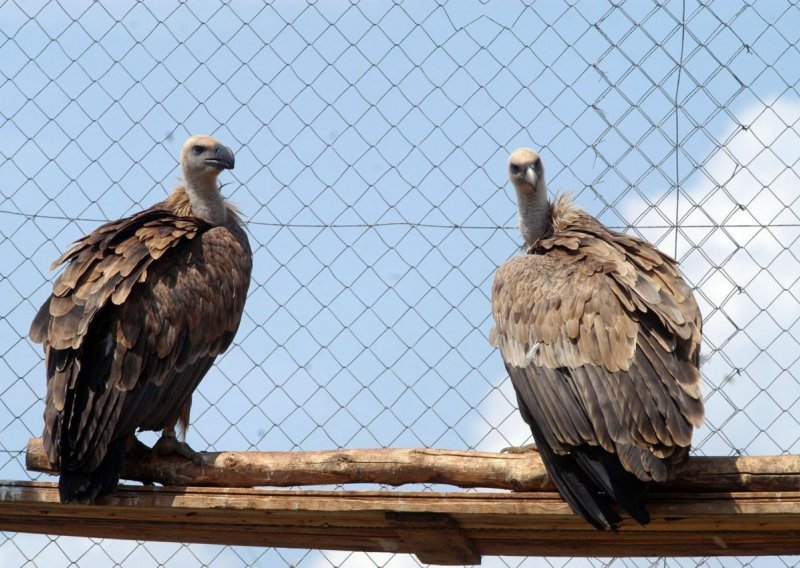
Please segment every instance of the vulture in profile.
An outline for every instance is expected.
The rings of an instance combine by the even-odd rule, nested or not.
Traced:
[[[520,412],[532,431],[537,449],[552,481],[571,508],[598,529],[616,528],[622,517],[610,506],[613,501],[641,524],[649,523],[649,515],[641,501],[645,483],[669,480],[674,468],[687,459],[693,429],[701,424],[704,412],[700,389],[699,358],[702,320],[695,300],[675,261],[645,241],[608,229],[565,196],[549,203],[541,159],[534,149],[516,149],[508,161],[508,174],[518,196],[520,228],[527,252],[504,263],[497,271],[492,287],[492,309],[495,322],[489,342],[499,348],[517,395]]]
[[[252,263],[251,249],[237,212],[220,194],[217,179],[222,170],[234,168],[234,156],[231,150],[211,136],[191,136],[179,155],[184,181],[166,200],[131,216],[101,226],[84,237],[52,264],[67,264],[32,323],[29,337],[44,346],[47,381],[43,440],[49,460],[59,472],[60,501],[89,503],[115,489],[126,455],[145,446],[135,439],[135,430],[163,430],[154,450],[161,454],[177,453],[191,459],[195,453],[175,436],[176,424],[186,431],[192,394],[219,354],[229,346],[239,326],[248,289]]]

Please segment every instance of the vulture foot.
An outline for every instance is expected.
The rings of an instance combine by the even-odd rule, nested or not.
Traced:
[[[165,456],[176,455],[192,461],[196,465],[204,465],[202,455],[198,452],[194,451],[186,442],[179,441],[176,436],[174,430],[167,430],[165,429],[159,439],[153,447],[153,451],[160,456]]]
[[[133,434],[128,439],[126,448],[127,456],[135,457],[139,457],[144,456],[151,452],[151,448],[142,442],[137,438]]]
[[[526,453],[531,452],[538,452],[539,451],[535,443],[519,446],[511,446],[501,449],[501,453],[518,454]]]

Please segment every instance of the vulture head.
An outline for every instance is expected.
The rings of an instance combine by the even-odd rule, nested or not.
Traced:
[[[547,190],[542,162],[538,152],[529,148],[521,148],[514,151],[509,158],[508,165],[508,175],[517,192],[519,211],[519,227],[527,248],[548,232],[549,227],[549,207]]]
[[[546,189],[543,166],[539,154],[535,150],[528,148],[521,148],[514,151],[511,155],[508,162],[508,170],[509,178],[519,193],[523,194],[542,193],[546,198]]]
[[[180,160],[185,179],[196,179],[204,177],[216,178],[222,169],[233,169],[235,162],[234,155],[231,149],[221,144],[216,138],[205,135],[197,135],[189,138],[185,143],[181,152]]]
[[[221,144],[216,138],[205,135],[197,135],[189,138],[185,143],[181,151],[180,159],[185,185],[185,189],[191,204],[191,211],[194,216],[200,217],[214,224],[220,224],[226,220],[226,207],[220,194],[217,179],[220,172],[225,169],[233,169],[235,161],[233,151],[229,148]]]

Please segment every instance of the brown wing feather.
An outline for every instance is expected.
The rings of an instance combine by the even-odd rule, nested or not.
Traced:
[[[50,460],[59,467],[88,472],[99,465],[110,442],[133,433],[136,428],[159,430],[174,425],[181,417],[188,418],[189,398],[217,356],[228,347],[238,327],[250,279],[251,253],[247,239],[236,214],[231,210],[227,226],[213,227],[197,219],[177,216],[160,205],[135,215],[100,227],[82,239],[55,262],[69,264],[56,281],[53,294],[37,313],[31,328],[30,338],[45,345],[48,374],[44,437]]]
[[[511,375],[522,398],[540,407],[547,423],[542,427],[554,450],[563,453],[580,444],[598,445],[619,455],[624,467],[643,480],[665,480],[674,464],[686,457],[693,427],[700,425],[703,415],[698,368],[701,326],[700,314],[690,290],[673,261],[652,246],[633,237],[609,230],[564,199],[553,206],[553,233],[535,244],[529,254],[509,260],[497,272],[493,287],[493,312],[496,324],[490,341],[500,348],[509,369],[520,369]]]

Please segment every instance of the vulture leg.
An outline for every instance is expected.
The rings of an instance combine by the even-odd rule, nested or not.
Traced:
[[[535,442],[530,444],[519,446],[511,446],[505,447],[501,449],[501,453],[518,454],[526,453],[531,452],[540,452]]]
[[[162,456],[177,455],[190,460],[197,465],[203,465],[201,455],[195,451],[186,443],[178,440],[176,434],[174,427],[170,427],[164,429],[160,438],[153,447],[153,451],[158,455]]]
[[[539,452],[536,442],[520,446],[509,446],[501,449],[501,453],[520,454],[530,452]],[[526,423],[530,425],[533,419],[528,410],[524,400],[520,396],[519,391],[515,389],[519,409],[523,419]]]
[[[152,453],[152,449],[133,435],[131,435],[127,438],[125,459],[137,462],[144,458],[148,455]],[[145,486],[152,486],[155,484],[151,481],[144,481],[141,483]]]
[[[146,455],[152,451],[152,449],[138,439],[135,435],[128,436],[126,451],[126,455],[133,457]]]

